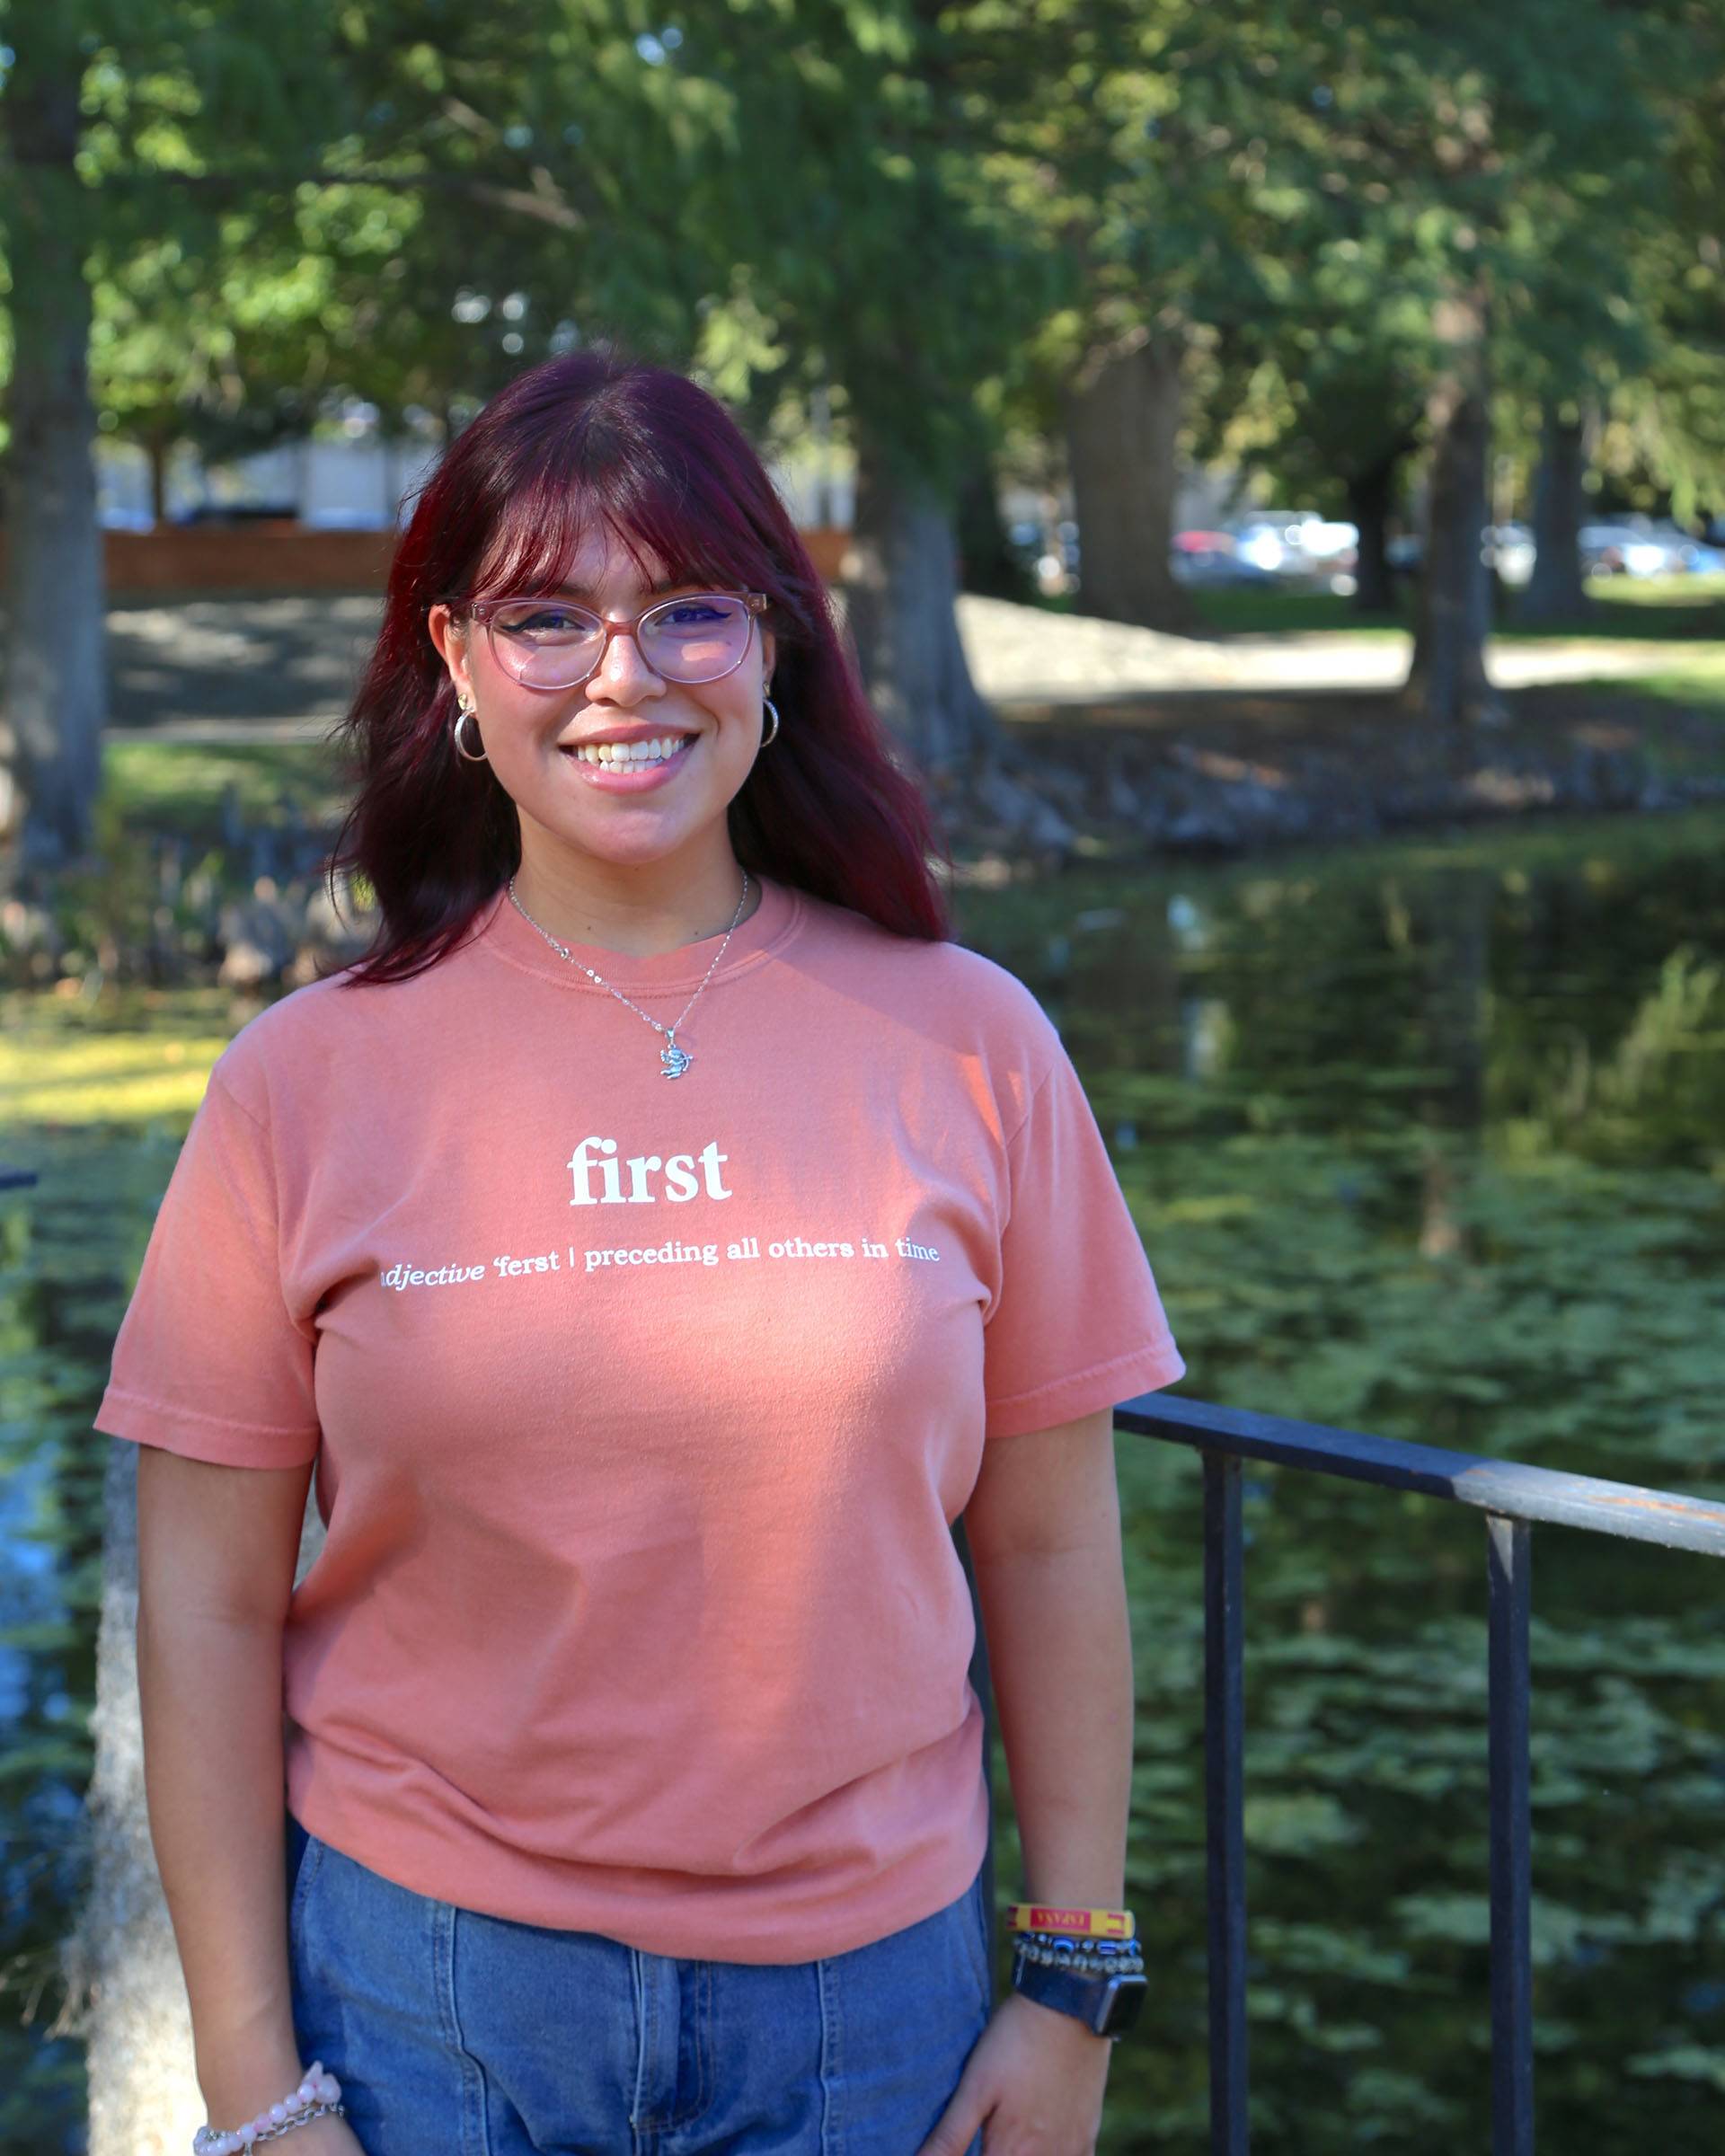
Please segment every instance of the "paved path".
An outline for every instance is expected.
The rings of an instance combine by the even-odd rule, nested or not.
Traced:
[[[1389,690],[1406,676],[1412,638],[1399,632],[1252,633],[1218,639],[1184,638],[1092,618],[1058,615],[993,599],[966,596],[960,605],[960,630],[978,684],[991,699],[1057,703],[1199,689],[1266,691]],[[1496,685],[1516,688],[1588,678],[1623,678],[1669,669],[1677,657],[1707,648],[1690,643],[1577,639],[1497,643],[1489,653],[1488,668]]]
[[[273,740],[321,737],[345,709],[379,621],[379,601],[373,596],[272,596],[121,604],[110,609],[108,648],[115,732],[177,740]]]
[[[373,596],[271,596],[115,605],[108,626],[116,732],[175,741],[274,741],[320,738],[342,713],[376,627],[379,602]],[[979,687],[995,702],[1063,704],[1196,690],[1299,691],[1389,689],[1405,676],[1409,642],[1406,635],[1305,632],[1190,639],[975,596],[960,602],[960,629]],[[1657,672],[1709,645],[1554,639],[1498,646],[1490,659],[1493,679],[1505,687]]]

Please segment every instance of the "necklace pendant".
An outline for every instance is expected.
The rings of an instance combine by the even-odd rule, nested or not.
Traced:
[[[564,961],[578,968],[589,980],[665,1035],[666,1046],[660,1049],[661,1075],[674,1080],[682,1077],[691,1065],[692,1056],[676,1044],[675,1034],[703,992],[722,959],[747,905],[751,881],[746,870],[743,873],[743,889],[730,923],[701,982],[673,1026],[664,1028],[623,993],[580,960],[528,914],[516,890],[516,878],[511,874],[507,888],[509,899],[518,914]]]

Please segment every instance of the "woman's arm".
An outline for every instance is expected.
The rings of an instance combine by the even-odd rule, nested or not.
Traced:
[[[1134,1688],[1110,1409],[1102,1409],[1057,1429],[989,1441],[978,1480],[964,1516],[987,1640],[991,1678],[1023,1851],[1023,1899],[1062,1906],[1121,1908],[1133,1746]]]
[[[1056,1429],[991,1440],[964,1519],[987,1641],[991,1678],[1022,1847],[1024,1898],[1057,1906],[1121,1908],[1133,1745],[1134,1688],[1110,1409],[1102,1409]],[[969,2059],[956,2094],[919,2156],[959,2156],[986,2121],[989,2142],[1065,2156],[1085,2156],[1095,2146],[1111,2046],[1073,2018],[1011,1993]]]
[[[310,2062],[298,2059],[293,2025],[286,1922],[281,1634],[292,1589],[311,1467],[264,1470],[212,1464],[140,1445],[137,1465],[139,1576],[137,1657],[149,1825],[190,1997],[198,2075],[210,2118],[220,2128],[236,2125],[288,2093]],[[343,2122],[330,2118],[297,2130],[295,2152],[352,2146]]]

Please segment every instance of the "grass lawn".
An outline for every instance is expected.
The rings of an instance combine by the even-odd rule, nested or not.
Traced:
[[[155,742],[143,735],[106,743],[102,812],[126,828],[140,824],[184,837],[216,842],[231,813],[247,826],[274,823],[286,814],[313,824],[336,821],[346,798],[340,773],[329,751],[318,741],[213,745]]]
[[[1584,623],[1517,628],[1512,606],[1496,632],[1504,641],[1592,640],[1677,641],[1725,639],[1725,576],[1637,579],[1621,577],[1589,579],[1587,588],[1594,610]],[[1269,634],[1321,631],[1380,638],[1411,631],[1411,613],[1358,614],[1351,599],[1330,594],[1265,589],[1196,589],[1190,594],[1200,616],[1209,626],[1225,632]]]
[[[1668,669],[1634,676],[1632,683],[1609,679],[1574,683],[1573,692],[1622,699],[1626,695],[1652,698],[1695,711],[1725,711],[1725,642],[1677,657]]]
[[[131,1124],[189,1118],[201,1099],[210,1066],[251,1007],[221,991],[119,992],[93,1006],[67,982],[55,990],[0,994],[0,1125],[15,1133],[31,1126],[56,1128],[93,1124]]]
[[[1231,633],[1278,634],[1317,631],[1346,632],[1364,637],[1387,638],[1406,633],[1411,627],[1411,615],[1357,613],[1352,598],[1330,594],[1253,587],[1245,588],[1191,588],[1189,594],[1202,622],[1212,629]]]
[[[1725,576],[1693,576],[1641,579],[1621,577],[1590,579],[1585,588],[1593,605],[1593,616],[1586,624],[1517,628],[1512,613],[1499,633],[1510,641],[1597,639],[1663,641],[1725,640]]]

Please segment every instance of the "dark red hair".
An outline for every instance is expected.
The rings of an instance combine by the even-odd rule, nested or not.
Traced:
[[[454,442],[423,490],[393,560],[381,631],[340,736],[355,754],[360,781],[331,865],[362,875],[377,897],[383,923],[353,982],[406,979],[446,957],[519,863],[519,831],[512,802],[486,764],[462,762],[451,744],[456,694],[427,628],[431,605],[556,588],[585,535],[598,528],[675,579],[765,592],[776,645],[773,698],[783,722],[729,808],[730,842],[742,866],[861,913],[896,933],[933,941],[951,933],[947,903],[929,865],[935,845],[931,808],[867,702],[822,582],[757,455],[723,406],[686,377],[603,350],[582,350],[531,368],[497,394]]]

